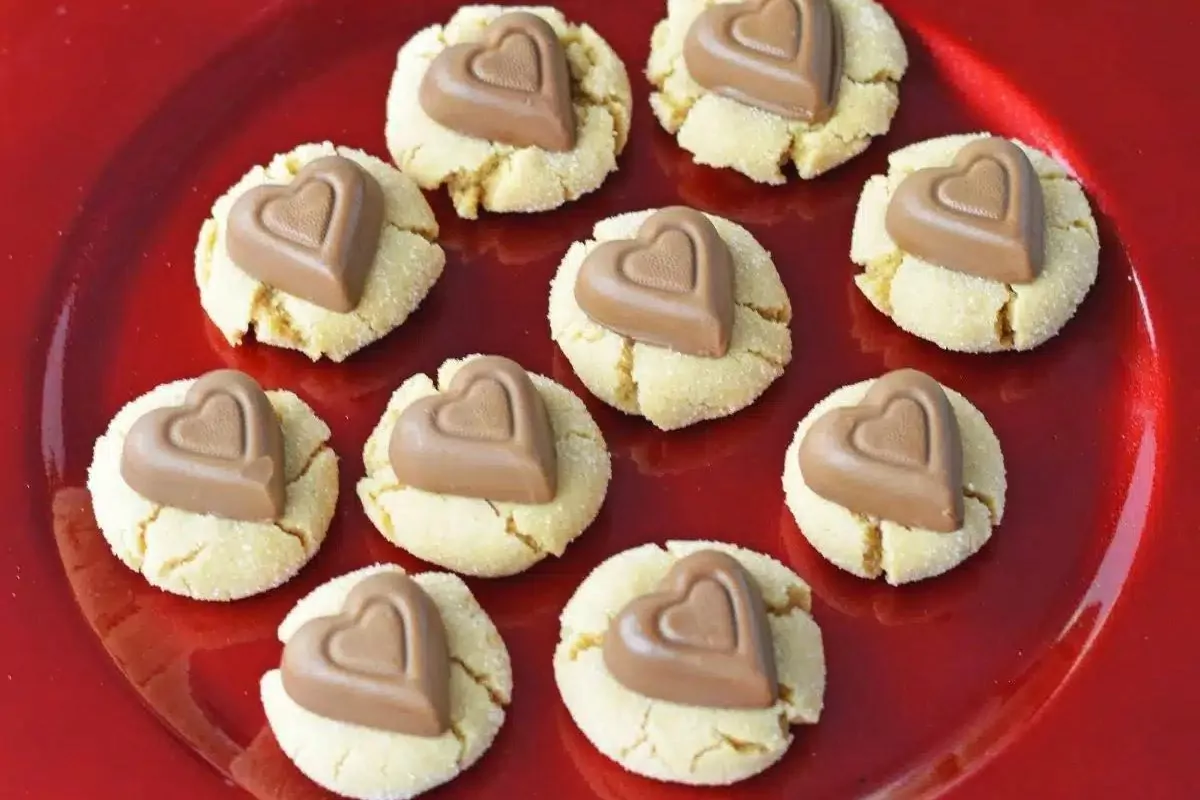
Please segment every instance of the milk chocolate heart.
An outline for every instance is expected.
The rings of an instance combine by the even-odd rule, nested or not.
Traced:
[[[283,444],[279,420],[266,394],[252,378],[235,370],[214,371],[196,380],[187,393],[182,406],[155,409],[140,417],[132,426],[124,442],[120,466],[122,478],[128,486],[151,501],[190,512],[242,520],[262,521],[280,518],[286,503]]]
[[[831,410],[813,423],[800,445],[799,462],[804,482],[813,492],[856,513],[888,520],[905,526],[941,532],[953,532],[962,528],[964,511],[961,438],[956,416],[944,391],[934,379],[914,370],[901,370],[884,375],[873,384],[860,405]]]
[[[732,332],[734,312],[734,267],[729,249],[709,219],[703,214],[687,207],[672,207],[649,216],[634,239],[603,242],[588,255],[580,269],[574,289],[576,301],[585,314],[596,323],[638,341],[697,356],[720,357],[727,353]]]
[[[339,615],[315,618],[304,624],[286,643],[280,667],[284,691],[299,705],[320,716],[370,728],[423,737],[441,736],[449,729],[450,658],[444,624],[436,605],[417,583],[400,572],[388,571],[367,577],[352,588]]]
[[[557,461],[555,440],[550,418],[541,397],[525,370],[510,360],[497,357],[481,357],[469,362],[458,371],[445,392],[418,400],[403,411],[395,425],[389,445],[389,460],[400,484],[436,493],[526,504],[548,503],[555,498],[557,486]]]
[[[835,109],[840,78],[843,47],[839,20],[828,0],[751,0],[741,3],[723,3],[712,5],[697,17],[687,33],[683,49],[685,64],[694,80],[709,91],[790,119],[813,123],[828,121]]]
[[[611,675],[624,686],[647,697],[688,705],[716,708],[770,708],[779,697],[772,635],[761,593],[755,581],[735,558],[719,551],[704,549],[679,560],[662,580],[656,592],[633,599],[610,624],[603,643],[603,660]]]
[[[520,147],[537,147],[550,151],[570,151],[576,145],[576,120],[571,95],[570,73],[565,51],[553,28],[544,19],[528,12],[512,12],[499,17],[487,27],[481,43],[461,43],[446,48],[432,62],[421,83],[418,100],[426,114],[435,121],[461,134]]]
[[[352,160],[339,156],[328,156],[315,160],[302,169],[289,185],[262,185],[246,191],[235,203],[228,217],[227,248],[231,260],[247,274],[278,290],[339,313],[349,313],[359,304],[368,274],[374,262],[382,230],[385,211],[385,200],[380,183]]]
[[[951,167],[919,169],[900,184],[889,203],[885,220],[888,235],[904,251],[943,268],[1009,284],[1031,283],[1040,275],[1044,258],[1045,215],[1042,187],[1032,163],[1021,148],[1004,138],[990,137],[972,142],[960,150]]]

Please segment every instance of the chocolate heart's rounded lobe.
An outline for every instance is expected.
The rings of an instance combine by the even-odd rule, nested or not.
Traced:
[[[962,528],[964,512],[961,437],[955,413],[944,391],[934,379],[914,370],[901,370],[884,375],[874,383],[860,405],[831,410],[813,423],[799,446],[799,464],[805,484],[816,494],[853,512],[914,528],[952,533]]]
[[[443,735],[450,727],[450,658],[444,623],[436,605],[417,583],[403,573],[390,571],[366,577],[351,590],[339,614],[307,621],[286,643],[280,666],[283,688],[295,703],[320,716],[361,726],[415,736],[432,737]]]
[[[651,698],[687,705],[715,708],[770,708],[779,698],[773,638],[760,588],[744,567],[733,556],[714,550],[701,550],[676,562],[654,593],[635,598],[613,619],[603,641],[603,660],[612,677],[627,688]]]
[[[460,369],[444,392],[412,403],[397,419],[389,444],[389,459],[399,484],[435,493],[515,503],[536,504],[552,502],[557,492],[557,455],[553,426],[540,394],[523,368],[509,359],[488,356],[474,359]]]
[[[326,156],[304,166],[290,184],[257,186],[244,193],[235,203],[228,217],[227,248],[230,259],[247,274],[278,290],[338,313],[349,313],[359,305],[369,272],[376,258],[387,204],[379,182],[351,159],[340,156]]]
[[[1005,138],[989,137],[972,142],[961,149],[950,167],[919,169],[900,183],[889,203],[885,218],[886,232],[901,250],[949,270],[1009,284],[1025,284],[1036,280],[1044,266],[1045,218],[1043,190],[1035,169],[1022,149]]]
[[[686,207],[671,207],[652,214],[642,225],[636,239],[607,241],[594,248],[581,266],[574,289],[575,300],[586,315],[596,323],[637,341],[701,357],[722,357],[727,353],[733,328],[735,275],[731,252],[711,221],[702,213]]]
[[[268,397],[251,377],[231,369],[208,373],[194,382],[181,406],[151,410],[136,421],[125,438],[120,464],[122,478],[129,487],[154,503],[196,513],[249,521],[269,521],[282,517],[286,503],[283,438],[280,423]]]
[[[752,0],[712,5],[695,19],[686,36],[683,51],[688,72],[701,86],[717,94],[789,119],[812,123],[826,122],[835,112],[842,68],[843,46],[840,21],[829,0]]]
[[[486,28],[482,42],[454,44],[441,52],[430,65],[419,88],[419,103],[429,118],[460,134],[519,147],[534,147],[557,152],[573,151],[577,138],[577,124],[571,94],[571,78],[565,51],[553,28],[544,19],[528,12],[514,12],[501,15]]]

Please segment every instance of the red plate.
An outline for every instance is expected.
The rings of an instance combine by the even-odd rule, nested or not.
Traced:
[[[547,336],[547,281],[564,249],[603,215],[682,201],[745,223],[775,254],[795,306],[795,359],[784,378],[747,413],[668,436],[588,400],[614,451],[614,481],[601,519],[565,556],[514,579],[470,584],[502,630],[515,661],[516,703],[494,750],[439,797],[678,798],[690,792],[629,776],[594,752],[570,723],[553,686],[550,663],[559,610],[579,580],[604,557],[641,542],[688,536],[732,540],[783,558],[812,583],[830,671],[824,719],[801,735],[782,764],[726,796],[841,798],[864,795],[1184,797],[1200,736],[1197,639],[1188,637],[1200,561],[1193,553],[1200,378],[1196,370],[1200,235],[1193,196],[1200,172],[1191,126],[1200,121],[1192,70],[1163,56],[1192,50],[1200,14],[1191,2],[1104,3],[891,1],[913,57],[894,131],[853,163],[820,181],[772,189],[694,165],[652,121],[640,72],[662,2],[558,0],[570,17],[591,22],[622,54],[635,80],[636,124],[620,173],[592,198],[550,215],[461,222],[437,199],[450,266],[425,306],[402,330],[340,367],[261,347],[227,348],[201,313],[190,271],[196,231],[212,200],[249,167],[300,142],[330,139],[383,155],[384,98],[397,47],[418,28],[450,16],[452,1],[89,2],[4,4],[0,14],[0,178],[5,192],[0,237],[4,281],[0,494],[9,524],[0,549],[0,765],[5,797],[74,798],[324,798],[284,759],[263,723],[256,680],[279,656],[273,628],[294,600],[330,576],[379,559],[417,566],[374,532],[352,494],[364,438],[400,379],[471,351],[500,352],[584,392]],[[325,549],[295,581],[265,597],[225,605],[195,603],[154,591],[113,559],[95,528],[83,486],[92,443],[120,404],[158,384],[228,364],[301,393],[332,426],[342,461],[343,500]],[[1018,136],[1063,158],[1081,177],[1101,216],[1101,278],[1076,319],[1053,341],[1032,354],[990,357],[948,355],[897,330],[852,290],[847,249],[856,195],[892,149],[923,138],[983,128]],[[917,366],[968,395],[995,425],[1010,469],[1010,515],[983,553],[945,578],[898,590],[850,578],[822,562],[799,536],[780,495],[781,459],[795,421],[832,388],[902,366]],[[462,310],[502,297],[470,327]]]

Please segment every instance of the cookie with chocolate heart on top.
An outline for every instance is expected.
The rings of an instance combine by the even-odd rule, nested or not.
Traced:
[[[784,757],[799,726],[817,724],[822,713],[825,684],[825,660],[820,630],[811,615],[809,587],[791,570],[770,557],[732,545],[705,541],[673,541],[640,546],[609,558],[584,579],[562,612],[560,639],[554,655],[555,680],[570,716],[594,747],[628,771],[658,780],[693,785],[728,785],[758,774]],[[746,746],[728,747],[728,737]]]
[[[459,573],[483,577],[507,576],[526,570],[549,555],[559,556],[591,524],[603,503],[611,473],[609,453],[602,434],[580,399],[558,384],[502,357],[474,355],[444,363],[433,380],[422,373],[406,379],[395,392],[364,448],[365,475],[356,488],[368,516],[386,539],[417,557]]]
[[[894,585],[935,577],[957,566],[982,548],[1001,521],[1005,510],[1006,474],[1000,443],[983,415],[966,398],[919,371],[905,368],[872,380],[840,388],[815,406],[799,424],[785,458],[782,481],[787,504],[803,536],[833,565],[864,578],[881,578]]]
[[[862,192],[853,229],[850,258],[861,269],[854,282],[870,302],[903,329],[948,350],[975,353],[1033,349],[1056,335],[1074,315],[1097,277],[1100,247],[1096,223],[1084,192],[1060,161],[1020,142],[986,134],[948,136],[914,144],[890,154],[888,174],[870,177]]]
[[[366,153],[325,143],[303,145],[252,170],[215,202],[210,217],[202,226],[195,254],[195,273],[202,307],[230,345],[239,347],[251,333],[259,343],[301,351],[314,360],[325,358],[339,362],[397,328],[415,311],[441,275],[446,255],[437,243],[438,223],[416,184],[394,168]]]

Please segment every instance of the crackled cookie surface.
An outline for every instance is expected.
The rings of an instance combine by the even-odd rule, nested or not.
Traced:
[[[644,223],[658,212],[640,211],[597,222],[591,240],[572,244],[550,286],[549,319],[551,334],[584,384],[601,400],[629,414],[642,416],[662,430],[678,429],[703,420],[729,416],[754,402],[782,373],[791,358],[791,305],[770,254],[744,228],[719,217],[705,214],[729,252],[733,271],[732,320],[727,348],[720,357],[698,356],[630,338],[594,321],[580,305],[575,294],[583,263],[604,243],[636,239]]]
[[[822,709],[825,684],[825,663],[820,630],[810,614],[809,587],[789,569],[769,557],[728,544],[698,541],[671,541],[663,546],[648,544],[617,554],[600,565],[583,581],[561,615],[560,640],[553,659],[557,684],[571,717],[595,748],[630,772],[665,781],[697,785],[728,785],[759,773],[783,758],[793,740],[793,727],[817,723]],[[747,701],[756,707],[710,707],[656,699],[627,687],[612,674],[606,662],[606,637],[615,635],[610,627],[613,619],[626,613],[632,601],[654,592],[683,560],[701,554],[730,556],[744,569],[762,597],[777,689],[773,699]]]
[[[390,542],[420,558],[463,574],[490,578],[520,573],[550,555],[558,556],[593,522],[603,503],[611,474],[611,461],[603,436],[580,399],[560,385],[537,374],[527,375],[548,419],[548,443],[555,466],[549,483],[536,469],[524,474],[539,486],[528,498],[509,495],[507,500],[475,496],[448,493],[448,481],[474,471],[473,465],[456,466],[447,461],[439,471],[443,482],[430,491],[399,480],[395,467],[397,423],[411,407],[452,391],[459,371],[485,358],[477,355],[443,363],[434,380],[422,373],[409,378],[397,389],[363,450],[367,474],[356,487],[368,517]],[[472,439],[489,447],[482,460],[508,464],[514,454],[508,450],[496,457],[494,447],[505,445],[487,431],[477,437],[463,430],[457,440]],[[466,410],[465,425],[481,423],[495,410],[484,396],[481,405]],[[428,441],[430,436],[420,435],[412,441]]]
[[[1043,243],[1040,272],[1032,282],[1007,282],[945,268],[902,249],[888,233],[888,208],[902,183],[919,170],[950,167],[963,149],[984,139],[986,134],[951,136],[914,144],[890,154],[888,174],[872,176],[863,189],[854,226],[850,257],[862,270],[854,281],[871,303],[904,330],[952,351],[989,352],[1032,349],[1056,335],[1073,316],[1097,277],[1099,250],[1098,229],[1088,201],[1078,183],[1069,176],[1064,165],[1044,153],[1016,141],[1031,165],[1041,189]]]
[[[431,208],[414,182],[386,163],[365,153],[324,143],[303,145],[288,153],[277,155],[266,167],[256,166],[214,204],[210,218],[203,224],[195,254],[195,275],[203,308],[231,345],[240,345],[251,330],[260,343],[301,351],[314,360],[325,357],[338,362],[399,327],[424,299],[442,273],[446,257],[435,241],[439,229]],[[339,156],[360,168],[383,196],[379,217],[363,222],[379,229],[378,237],[368,244],[375,256],[366,255],[357,301],[335,309],[296,296],[263,280],[261,270],[230,255],[230,218],[248,193],[269,186],[289,186],[316,161]],[[278,227],[294,229],[304,213],[289,214],[285,207]],[[242,259],[264,260],[261,250],[235,249]],[[303,230],[292,235],[303,240]]]
[[[494,741],[505,719],[505,710],[512,698],[513,682],[509,654],[495,626],[458,576],[428,572],[408,576],[432,603],[444,630],[444,662],[449,665],[446,731],[439,733],[428,731],[421,735],[377,728],[316,714],[290,696],[282,669],[273,669],[262,677],[260,689],[267,720],[283,752],[313,781],[338,795],[363,800],[405,800],[447,782],[477,762]],[[278,635],[286,650],[306,625],[341,613],[353,592],[367,581],[406,574],[394,565],[375,565],[330,580],[299,601],[279,626]],[[360,640],[356,652],[345,642],[332,645],[356,657],[350,664],[364,662],[372,643]],[[378,643],[380,620],[369,620],[363,630],[375,630],[374,643]],[[336,705],[344,716],[346,703]]]
[[[123,477],[122,460],[129,432],[149,413],[181,405],[196,381],[186,380],[161,385],[122,408],[97,442],[87,481],[98,526],[115,555],[131,569],[142,574],[149,583],[168,592],[202,600],[234,600],[266,591],[287,581],[315,554],[324,540],[338,497],[338,459],[329,446],[330,430],[302,400],[286,390],[265,393],[278,420],[282,443],[284,502],[278,519],[263,521],[229,518],[158,503],[134,490]]]
[[[886,133],[899,104],[898,84],[907,69],[908,59],[904,43],[887,11],[873,0],[828,0],[840,38],[840,72],[832,111],[824,121],[790,119],[706,89],[690,74],[684,48],[693,24],[720,0],[668,0],[666,18],[654,29],[647,74],[655,89],[650,105],[663,128],[676,135],[680,146],[691,153],[698,164],[733,169],[760,183],[779,184],[786,182],[784,167],[791,162],[801,178],[813,178],[843,163],[865,150],[873,137]],[[796,0],[799,9],[808,4]]]
[[[632,108],[629,80],[624,66],[609,45],[588,25],[570,22],[557,10],[547,7],[504,7],[491,5],[462,7],[446,25],[435,25],[416,34],[400,51],[387,102],[387,143],[396,164],[427,190],[446,185],[459,216],[475,219],[480,208],[495,212],[528,212],[550,210],[597,189],[617,166],[617,157],[626,145]],[[422,103],[425,79],[435,61],[450,48],[485,41],[490,24],[511,14],[533,14],[549,25],[565,54],[574,135],[564,148],[556,146],[561,136],[537,137],[538,144],[514,144],[459,132],[433,119]],[[491,78],[512,88],[521,88],[507,67]],[[446,112],[444,118],[496,117],[496,107],[489,113]],[[543,78],[553,71],[542,69]],[[462,91],[452,93],[461,100]]]

